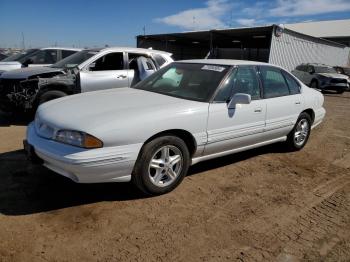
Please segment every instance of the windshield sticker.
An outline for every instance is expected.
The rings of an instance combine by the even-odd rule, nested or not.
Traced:
[[[205,65],[200,69],[205,70],[207,70],[219,72],[223,72],[225,69],[225,67],[218,66],[212,65]]]

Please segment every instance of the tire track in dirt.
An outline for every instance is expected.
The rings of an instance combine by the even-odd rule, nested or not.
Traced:
[[[299,259],[305,258],[305,254],[319,251],[319,255],[326,255],[327,251],[322,244],[326,240],[328,239],[330,244],[329,250],[341,240],[341,236],[340,232],[349,228],[350,222],[349,183],[348,184],[329,196],[325,198],[318,204],[309,209],[306,213],[298,217],[295,223],[291,224],[289,230],[282,230],[283,234],[289,238],[278,258],[282,258],[287,256]]]
[[[236,255],[238,261],[259,261],[263,260],[272,261],[299,261],[307,258],[309,260],[320,260],[330,252],[337,245],[342,242],[343,232],[346,232],[350,227],[350,179],[347,174],[333,179],[315,188],[312,193],[314,197],[310,203],[299,211],[300,215],[279,227],[270,229],[264,228],[264,237],[254,239],[254,244],[245,249],[240,250]],[[270,245],[269,239],[276,239]],[[350,257],[350,251],[343,257]],[[261,240],[267,239],[265,245]],[[346,252],[342,248],[340,252]]]

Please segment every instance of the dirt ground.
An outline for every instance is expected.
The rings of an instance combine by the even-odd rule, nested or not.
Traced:
[[[325,105],[327,112],[326,121],[313,131],[308,144],[301,152],[287,153],[281,144],[274,145],[198,164],[191,168],[190,174],[174,192],[158,197],[147,198],[134,189],[130,184],[109,184],[83,185],[77,184],[42,167],[31,166],[25,159],[21,145],[25,132],[25,123],[20,121],[12,122],[2,115],[0,120],[0,261],[262,261],[350,261],[350,92],[342,95],[327,94]]]

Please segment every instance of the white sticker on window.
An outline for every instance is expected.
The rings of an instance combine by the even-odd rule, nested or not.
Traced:
[[[205,65],[200,69],[205,70],[209,70],[219,72],[223,72],[225,69],[225,67],[218,66],[212,65]]]

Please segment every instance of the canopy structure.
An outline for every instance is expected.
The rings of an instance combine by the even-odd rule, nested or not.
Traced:
[[[172,53],[174,60],[179,60],[209,58],[215,58],[249,60],[273,63],[284,67],[289,70],[294,69],[298,64],[305,63],[320,63],[332,65],[345,65],[349,63],[349,48],[342,44],[325,39],[308,35],[291,30],[278,25],[267,25],[269,26],[238,28],[221,29],[202,31],[149,35],[141,35],[137,36],[137,47],[158,49]]]

